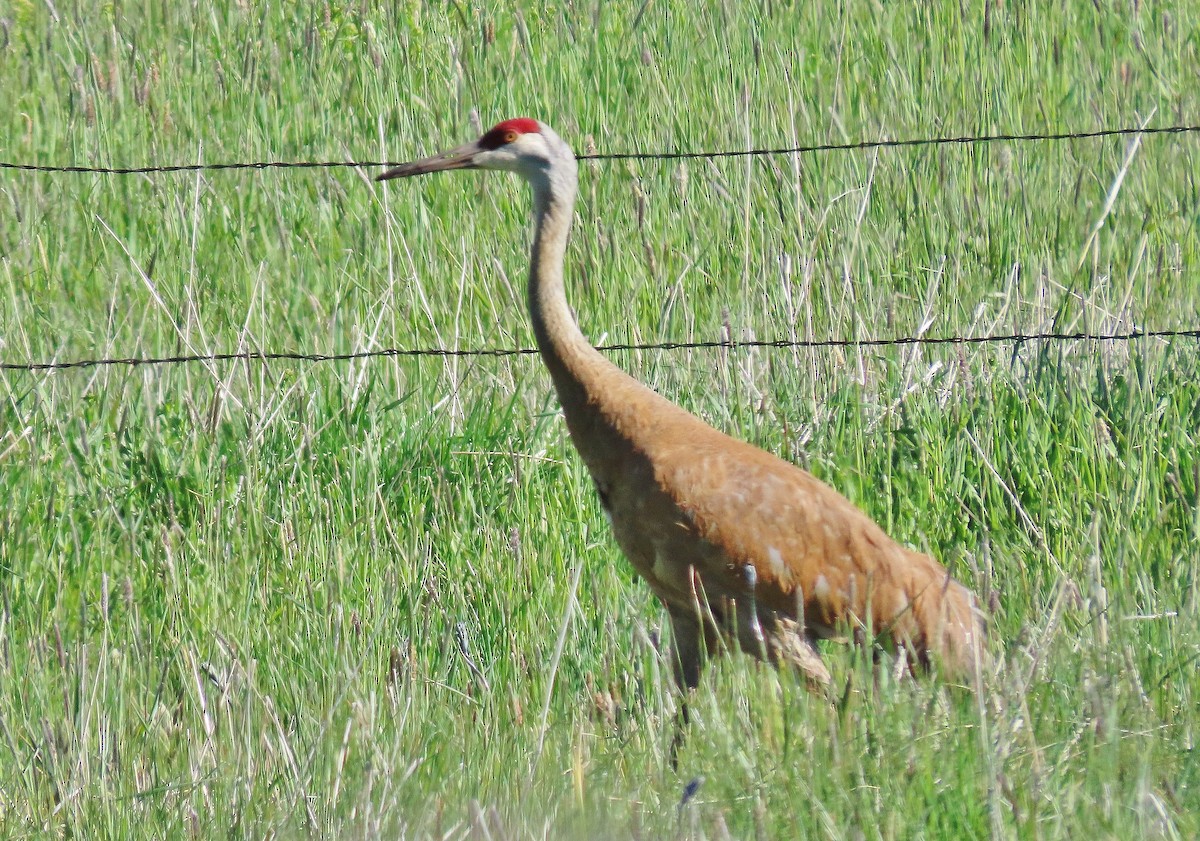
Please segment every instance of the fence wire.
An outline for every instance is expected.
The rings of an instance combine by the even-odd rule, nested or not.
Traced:
[[[602,352],[703,350],[710,349],[738,350],[756,348],[783,349],[869,348],[874,347],[1003,344],[1019,345],[1037,342],[1127,342],[1152,338],[1166,339],[1187,338],[1200,340],[1200,329],[1135,330],[1117,333],[1063,332],[1017,333],[979,336],[906,336],[890,338],[803,340],[774,340],[674,342],[600,345],[596,349]],[[0,370],[29,372],[119,366],[133,367],[238,361],[255,362],[286,361],[318,363],[397,357],[505,357],[538,354],[536,347],[458,349],[436,348],[407,349],[394,348],[331,354],[314,353],[249,351],[152,357],[121,357],[42,362],[0,363]]]
[[[597,347],[601,352],[764,348],[775,349],[851,348],[926,345],[1024,344],[1034,342],[1126,342],[1145,339],[1200,338],[1200,328],[1137,330],[1117,333],[1063,332],[1018,333],[981,336],[905,336],[893,338],[794,340],[671,342],[636,344],[611,344]],[[935,137],[816,144],[792,147],[688,152],[632,153],[598,153],[577,155],[578,160],[665,160],[785,155],[911,147],[990,144],[1001,142],[1050,142],[1147,135],[1180,135],[1200,133],[1200,125],[1180,125],[1157,127],[1132,127],[1049,133],[1006,133],[986,135]],[[317,353],[248,351],[151,357],[118,357],[36,362],[0,362],[0,370],[19,372],[49,371],[118,366],[133,367],[232,361],[260,362],[283,361],[319,363],[393,357],[500,357],[536,354],[537,348],[487,348],[465,349],[433,348],[392,348],[375,350],[328,354]],[[398,165],[400,161],[274,161],[123,167],[30,164],[0,161],[0,169],[26,172],[119,175],[155,174],[238,170],[372,168]]]
[[[917,138],[816,144],[791,147],[686,152],[624,153],[598,153],[577,155],[577,160],[648,160],[711,159],[756,156],[771,156],[825,152],[954,145],[978,145],[1002,142],[1049,142],[1143,135],[1176,135],[1200,133],[1200,125],[1173,125],[1161,127],[1132,127],[1051,133],[1012,133],[985,135]],[[365,168],[391,167],[405,162],[369,160],[349,161],[273,161],[117,167],[66,165],[45,165],[0,161],[0,169],[40,173],[64,173],[114,175],[154,174],[242,170]]]

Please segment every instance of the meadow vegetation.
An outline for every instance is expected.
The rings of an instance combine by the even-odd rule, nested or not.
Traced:
[[[676,771],[667,760],[677,702],[663,655],[666,617],[616,550],[537,357],[379,358],[346,363],[240,362],[0,373],[0,834],[6,837],[766,838],[1192,838],[1200,836],[1200,342],[1147,340],[974,346],[616,352],[615,362],[716,426],[787,457],[836,486],[903,542],[935,554],[988,603],[995,669],[979,696],[931,679],[897,680],[848,647],[825,646],[839,690],[835,704],[805,692],[800,679],[733,655],[707,672]],[[699,151],[907,137],[1200,123],[1200,7],[1195,3],[917,4],[593,2],[474,8],[467,4],[32,2],[0,4],[0,161],[113,166],[279,160],[405,160],[457,144],[504,117],[544,118],[580,152]],[[1200,322],[1200,137],[1190,135],[702,160],[587,162],[566,273],[583,328],[595,342],[842,338],[1196,327]],[[0,171],[0,362],[253,350],[340,353],[388,348],[530,347],[523,300],[530,201],[525,186],[502,174],[457,174],[377,186],[372,168],[113,176]]]

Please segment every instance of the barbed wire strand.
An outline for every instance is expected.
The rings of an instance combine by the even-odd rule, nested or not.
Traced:
[[[1079,132],[1005,134],[867,141],[779,148],[698,152],[649,153],[604,153],[577,155],[578,160],[657,160],[740,157],[924,146],[1075,140],[1121,136],[1200,133],[1200,125],[1175,125],[1160,127],[1103,129]],[[1142,338],[1200,337],[1200,329],[1098,333],[1034,333],[974,337],[962,336],[940,337],[911,336],[888,339],[860,339],[684,342],[609,345],[598,348],[602,351],[666,351],[697,349],[878,347],[883,346],[1045,342],[1050,341],[1130,341]],[[335,354],[251,351],[154,357],[95,358],[60,362],[0,362],[0,371],[41,371],[116,366],[144,366],[229,361],[289,361],[330,362],[382,357],[494,357],[536,354],[535,348],[451,349],[391,349]],[[253,169],[368,167],[390,166],[399,162],[385,161],[276,161],[132,167],[43,166],[0,161],[0,169],[48,173],[141,174]]]
[[[708,159],[779,155],[928,146],[988,144],[1002,142],[1048,142],[1142,135],[1175,135],[1200,133],[1200,125],[1173,125],[1161,127],[1100,129],[1096,130],[1052,133],[1010,133],[974,136],[934,137],[816,144],[793,147],[689,152],[634,153],[600,153],[577,155],[577,160],[651,160]],[[238,170],[362,168],[396,166],[403,161],[264,161],[128,167],[71,166],[30,164],[0,161],[0,169],[41,173],[75,173],[111,175],[126,175]]]
[[[715,349],[738,350],[754,348],[785,349],[813,349],[900,346],[972,345],[1009,343],[1017,345],[1035,342],[1126,342],[1152,338],[1168,339],[1189,338],[1200,340],[1200,328],[1192,329],[1140,330],[1118,333],[1061,332],[1021,333],[980,336],[908,336],[892,338],[805,340],[773,340],[674,342],[601,345],[596,349],[603,352],[638,351],[669,351]],[[0,370],[30,372],[116,366],[159,366],[202,362],[255,361],[339,362],[388,357],[502,357],[537,354],[537,348],[488,348],[466,349],[429,348],[417,349],[390,348],[337,354],[249,351],[152,357],[123,357],[86,359],[58,362],[0,363]]]

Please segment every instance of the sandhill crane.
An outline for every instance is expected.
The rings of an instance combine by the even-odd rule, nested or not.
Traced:
[[[697,686],[704,657],[717,652],[722,638],[735,640],[749,653],[798,668],[812,686],[827,686],[831,677],[813,641],[846,632],[890,640],[920,663],[937,660],[944,671],[961,676],[975,673],[983,630],[973,595],[932,558],[901,546],[847,499],[809,473],[765,451],[721,433],[620,370],[584,339],[564,293],[563,264],[578,186],[575,154],[550,127],[530,118],[500,122],[473,143],[383,172],[377,181],[453,169],[508,170],[523,176],[533,188],[535,226],[528,290],[528,306],[539,351],[553,381],[572,440],[589,471],[620,548],[665,606],[674,632],[674,676],[683,691]]]

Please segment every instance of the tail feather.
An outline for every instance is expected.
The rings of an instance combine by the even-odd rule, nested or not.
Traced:
[[[983,618],[973,594],[943,570],[942,579],[918,598],[915,606],[920,635],[926,648],[942,669],[959,676],[973,679],[978,673],[984,640]]]

